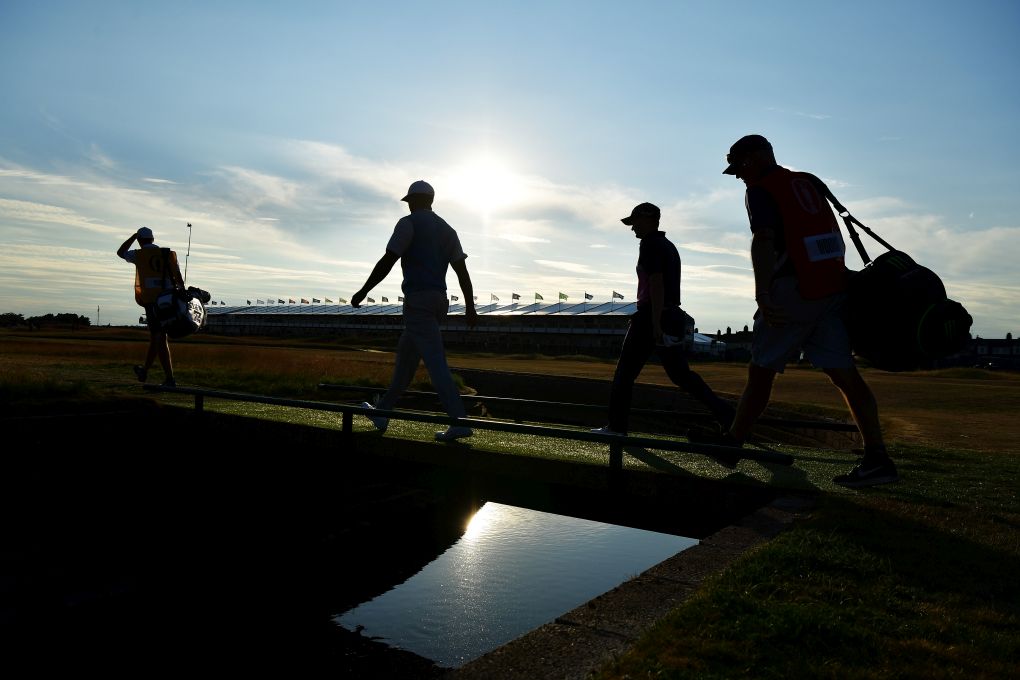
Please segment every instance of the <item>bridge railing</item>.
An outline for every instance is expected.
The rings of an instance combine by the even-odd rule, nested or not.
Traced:
[[[144,385],[144,389],[149,392],[168,393],[194,396],[195,411],[202,412],[208,399],[254,403],[338,413],[342,415],[342,434],[349,439],[353,439],[353,416],[358,415],[388,418],[394,420],[465,426],[477,429],[604,444],[609,448],[609,469],[622,470],[624,447],[632,447],[693,453],[704,455],[714,459],[734,457],[790,466],[794,458],[787,454],[766,450],[739,448],[638,436],[606,434],[584,430],[517,423],[469,417],[455,419],[444,415],[400,410],[369,409],[359,405],[310,400],[294,399],[185,386]]]

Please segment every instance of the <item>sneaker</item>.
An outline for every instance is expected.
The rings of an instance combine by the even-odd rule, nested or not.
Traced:
[[[472,436],[473,432],[471,428],[464,426],[451,426],[445,431],[435,433],[435,441],[448,442],[467,437]]]
[[[367,416],[377,430],[384,433],[388,427],[388,418],[384,417]],[[368,409],[376,409],[373,405],[367,402],[362,402],[360,407]]]
[[[132,368],[139,382],[145,383],[147,378],[147,370],[143,366],[137,365]]]
[[[626,432],[621,432],[611,429],[608,425],[600,428],[594,428],[590,430],[590,432],[598,434],[612,435],[617,436],[626,436]]]
[[[161,385],[161,386],[166,387],[176,387],[176,383],[174,378],[167,378]]]
[[[833,483],[848,488],[859,488],[897,482],[899,478],[897,470],[891,459],[887,458],[877,461],[871,461],[864,459],[847,474],[833,478]]]

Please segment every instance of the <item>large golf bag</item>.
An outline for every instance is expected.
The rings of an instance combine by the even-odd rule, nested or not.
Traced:
[[[907,254],[895,249],[854,218],[829,193],[829,198],[842,216],[851,237],[865,265],[864,270],[850,273],[846,322],[853,352],[874,367],[889,371],[907,371],[930,368],[933,362],[962,350],[968,342],[972,318],[960,303],[948,298],[942,280],[929,269],[918,264]],[[889,250],[872,261],[865,250],[855,229],[854,223]]]
[[[205,325],[206,315],[204,304],[210,300],[210,293],[194,287],[190,287],[185,290],[174,288],[166,290],[160,294],[155,303],[156,316],[160,326],[169,337],[175,339],[184,337],[198,331]]]

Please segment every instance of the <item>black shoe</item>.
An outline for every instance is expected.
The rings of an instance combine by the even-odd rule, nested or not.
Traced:
[[[147,378],[147,370],[143,366],[137,365],[133,367],[133,369],[139,382],[145,383]]]
[[[899,481],[897,469],[891,459],[887,458],[876,461],[865,458],[847,474],[833,478],[833,483],[848,488],[860,488],[883,484],[893,483]]]
[[[174,379],[172,378],[167,378],[161,385],[161,386],[166,387],[176,387],[176,383]]]

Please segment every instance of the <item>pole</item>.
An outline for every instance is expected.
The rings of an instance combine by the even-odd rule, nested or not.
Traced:
[[[97,327],[100,326],[100,308],[97,304]]]
[[[184,282],[186,286],[188,263],[188,259],[190,256],[190,247],[192,230],[192,226],[190,222],[188,222],[187,227],[189,231],[188,244],[186,255],[186,264],[184,276]]]

